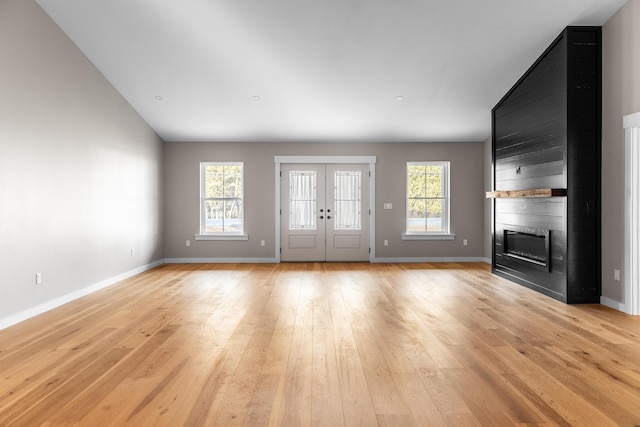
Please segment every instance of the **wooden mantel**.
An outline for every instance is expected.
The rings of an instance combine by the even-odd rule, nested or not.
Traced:
[[[541,189],[519,190],[495,191],[490,191],[486,192],[486,198],[536,198],[559,197],[563,197],[567,195],[566,189],[558,189],[545,188]]]

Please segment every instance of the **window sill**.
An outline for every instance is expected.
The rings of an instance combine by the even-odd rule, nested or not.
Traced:
[[[245,234],[224,234],[212,235],[206,234],[208,235],[195,234],[195,241],[244,241],[248,240],[249,235]]]
[[[402,233],[402,240],[455,240],[455,234],[446,233],[436,234],[414,234]]]

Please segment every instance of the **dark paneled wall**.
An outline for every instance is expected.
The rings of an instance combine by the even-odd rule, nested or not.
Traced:
[[[600,290],[599,256],[600,154],[600,27],[568,27],[498,104],[493,110],[493,156],[495,190],[521,190],[543,188],[567,189],[567,197],[496,199],[494,203],[494,236],[493,271],[498,274],[566,302],[599,302]],[[538,234],[549,230],[550,255],[549,266],[544,268],[527,261],[509,256],[504,251],[504,229]]]

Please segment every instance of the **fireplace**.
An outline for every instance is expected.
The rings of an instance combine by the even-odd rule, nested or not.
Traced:
[[[600,197],[601,129],[601,27],[567,27],[492,110],[492,191],[487,196],[493,199],[493,237],[492,271],[496,274],[566,303],[599,303],[601,298],[601,254]]]
[[[551,268],[550,251],[550,231],[539,229],[527,229],[526,231],[518,230],[504,229],[503,248],[503,255],[509,258],[526,264],[531,267],[549,272]]]

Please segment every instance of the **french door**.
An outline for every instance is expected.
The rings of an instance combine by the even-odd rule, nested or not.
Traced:
[[[280,182],[281,188],[281,261],[369,261],[369,238],[370,216],[369,193],[369,164],[282,164]]]

